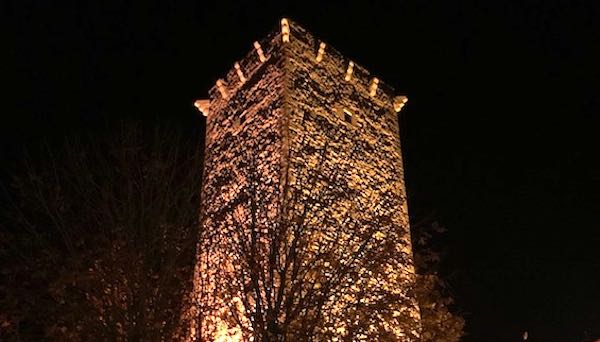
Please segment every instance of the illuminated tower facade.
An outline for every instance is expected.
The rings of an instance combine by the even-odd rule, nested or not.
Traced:
[[[210,90],[210,100],[197,100],[196,105],[207,117],[205,157],[201,215],[202,225],[195,278],[192,340],[211,341],[415,341],[419,333],[419,312],[412,294],[414,275],[397,114],[407,100],[405,96],[396,96],[391,88],[292,21],[282,18],[279,28],[262,40],[255,42],[249,54],[234,64],[233,68]]]

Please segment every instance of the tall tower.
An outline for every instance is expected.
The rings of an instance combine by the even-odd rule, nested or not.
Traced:
[[[412,294],[414,275],[397,114],[406,101],[406,97],[396,96],[391,88],[292,21],[282,18],[279,28],[260,41],[210,90],[210,100],[198,100],[195,105],[207,116],[205,157],[201,215],[202,225],[195,279],[193,340],[209,341],[414,341],[419,333],[419,312]]]

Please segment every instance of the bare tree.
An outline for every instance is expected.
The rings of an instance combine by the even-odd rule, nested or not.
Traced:
[[[42,158],[29,158],[19,172],[15,174],[9,189],[11,204],[3,206],[1,226],[0,340],[67,340],[156,341],[176,339],[181,330],[180,312],[184,309],[184,295],[190,291],[198,229],[199,188],[201,180],[202,156],[199,142],[172,128],[147,128],[131,123],[124,123],[86,138],[68,140],[61,149],[44,149]]]
[[[198,279],[197,305],[201,314],[193,334],[197,340],[289,341],[329,341],[333,340],[356,341],[415,341],[419,330],[418,318],[410,314],[418,311],[412,297],[414,275],[406,265],[412,265],[410,247],[405,228],[395,225],[392,216],[399,214],[388,209],[402,206],[402,199],[390,192],[390,188],[374,189],[369,193],[361,193],[351,186],[351,180],[338,168],[314,167],[302,186],[294,187],[296,180],[286,179],[290,190],[282,194],[288,205],[280,209],[276,220],[269,216],[267,194],[261,187],[267,182],[261,161],[251,152],[245,156],[245,170],[256,170],[245,175],[242,190],[230,205],[208,215],[211,222],[225,222],[216,230],[204,229],[200,242],[199,271],[203,276],[213,270],[213,277]],[[326,142],[317,152],[317,165],[330,165],[334,157]],[[353,161],[351,151],[341,161]],[[366,210],[372,215],[361,215]],[[388,287],[382,283],[398,285]]]
[[[420,323],[409,314],[416,310],[412,295],[418,294],[425,323],[428,310],[422,303],[440,300],[434,287],[420,281],[415,289],[414,274],[406,267],[411,257],[406,232],[398,227],[388,208],[400,207],[402,199],[391,195],[386,187],[362,194],[339,168],[327,168],[336,152],[326,144],[314,151],[316,167],[302,179],[286,179],[290,191],[285,193],[287,206],[278,208],[275,215],[268,210],[269,193],[263,190],[267,180],[260,158],[249,152],[243,157],[249,171],[239,194],[229,207],[221,208],[212,219],[227,222],[227,230],[198,232],[197,214],[202,156],[198,144],[169,129],[146,129],[126,123],[100,139],[72,140],[59,150],[46,149],[46,158],[31,158],[11,182],[11,205],[3,207],[1,225],[0,339],[5,340],[76,340],[154,341],[183,339],[190,320],[194,319],[197,338],[218,334],[259,341],[398,340],[398,331],[407,332],[403,340],[416,341]],[[200,257],[214,257],[227,250],[229,261],[203,259],[195,275],[194,307],[188,308],[182,298],[191,291],[191,276],[199,234]],[[219,282],[209,282],[208,272],[218,273]],[[381,281],[398,286],[386,288],[377,285]],[[338,160],[352,161],[352,151]],[[366,218],[360,211],[374,213]]]

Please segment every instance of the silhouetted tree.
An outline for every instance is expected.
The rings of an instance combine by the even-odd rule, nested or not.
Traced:
[[[327,168],[334,160],[353,161],[352,151],[347,156],[333,150],[326,143],[316,151],[318,167],[311,169],[306,178],[296,180],[302,187],[291,186],[284,195],[286,200],[278,218],[272,220],[266,200],[267,194],[262,188],[269,181],[255,155],[250,153],[243,157],[247,172],[239,178],[240,191],[228,207],[209,214],[210,221],[224,224],[213,230],[204,229],[200,244],[200,272],[214,270],[213,279],[197,281],[205,287],[197,290],[200,318],[195,331],[197,339],[204,341],[228,336],[236,341],[321,341],[342,340],[395,341],[405,333],[403,340],[415,340],[419,330],[418,321],[405,310],[417,308],[411,296],[415,279],[408,266],[411,257],[407,232],[394,221],[399,213],[389,208],[400,208],[402,199],[395,195],[393,187],[374,189],[368,193],[353,188],[343,168]]]
[[[61,149],[46,148],[42,158],[28,158],[19,173],[15,174],[9,187],[10,203],[3,205],[1,225],[0,273],[0,340],[31,341],[41,340],[80,341],[100,340],[113,341],[155,341],[176,339],[180,332],[181,312],[186,310],[184,297],[190,290],[198,228],[199,191],[201,181],[202,155],[198,140],[171,128],[147,128],[131,123],[124,123],[86,138],[68,140]]]
[[[211,307],[196,305],[193,318],[184,298],[192,289],[192,272],[198,240],[198,216],[202,155],[198,142],[167,128],[145,129],[138,125],[123,124],[104,135],[96,134],[92,138],[71,140],[58,150],[48,149],[44,158],[29,158],[10,185],[11,202],[3,206],[0,235],[0,340],[72,340],[157,341],[182,339],[192,318],[202,320]],[[440,278],[430,272],[419,277],[415,288],[413,274],[397,273],[409,259],[401,232],[393,230],[389,211],[376,209],[397,206],[380,198],[396,199],[381,190],[359,196],[343,173],[319,169],[304,181],[305,191],[294,190],[287,194],[289,205],[278,220],[267,223],[260,188],[264,181],[254,156],[248,154],[247,161],[256,172],[247,175],[247,186],[236,205],[223,213],[230,221],[229,239],[236,262],[227,274],[226,287],[217,290],[230,293],[237,300],[228,302],[221,319],[239,323],[246,320],[256,341],[301,340],[331,340],[343,325],[345,339],[395,340],[388,322],[413,335],[420,329],[409,316],[393,311],[391,307],[414,307],[409,295],[416,294],[421,308],[424,341],[457,341],[462,333],[463,320],[447,311],[451,301]],[[426,234],[417,235],[415,262],[418,268],[435,260],[435,254],[422,253],[430,236]],[[390,276],[402,277],[403,291],[392,288],[371,291],[370,282]],[[356,213],[366,208],[378,214],[366,220]],[[202,249],[211,249],[211,240],[202,239],[199,245]],[[323,159],[328,158],[328,149],[325,145],[320,153]]]
[[[464,334],[464,328],[465,322],[463,318],[452,310],[453,299],[450,292],[450,285],[437,273],[441,260],[440,253],[433,245],[433,240],[445,232],[445,228],[430,216],[422,219],[413,225],[412,232],[415,265],[417,270],[417,280],[416,293],[420,308],[422,329],[421,342],[458,342]]]

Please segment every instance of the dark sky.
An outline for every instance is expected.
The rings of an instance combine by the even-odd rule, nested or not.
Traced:
[[[125,4],[121,1],[69,2],[20,0],[0,3],[3,43],[1,149],[3,164],[20,156],[21,147],[81,131],[124,117],[204,126],[191,104],[195,98],[205,97],[209,87],[251,49],[251,43],[275,27],[282,16],[289,16],[410,98],[401,118],[409,205],[416,216],[435,211],[438,220],[449,228],[444,269],[453,274],[452,283],[459,308],[464,312],[468,323],[466,341],[519,341],[523,330],[529,330],[532,341],[581,341],[584,334],[600,337],[600,182],[598,163],[600,56],[600,7],[590,1],[447,1],[408,0],[385,3],[373,1],[315,2],[149,1]]]

